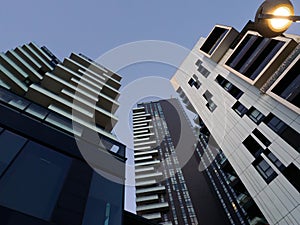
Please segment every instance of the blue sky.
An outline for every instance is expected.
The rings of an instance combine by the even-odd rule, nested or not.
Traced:
[[[248,20],[253,20],[257,9],[263,0],[250,0],[246,1],[236,0],[210,0],[206,1],[200,0],[115,0],[109,0],[105,1],[97,0],[74,1],[68,0],[20,0],[1,1],[0,14],[0,27],[1,31],[0,46],[1,51],[5,51],[28,42],[33,41],[41,46],[45,45],[56,55],[61,59],[68,56],[71,52],[82,53],[93,59],[97,58],[112,49],[127,43],[144,40],[161,40],[175,43],[190,50],[200,37],[208,34],[216,23],[232,26],[240,31]],[[145,76],[159,76],[169,79],[176,70],[168,65],[149,63],[141,63],[126,67],[118,72],[123,76],[123,84],[127,84],[136,79]],[[287,33],[300,34],[300,24],[293,24]],[[300,0],[293,0],[296,14],[300,15]]]

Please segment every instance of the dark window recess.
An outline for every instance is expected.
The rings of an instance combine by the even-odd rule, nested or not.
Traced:
[[[272,92],[278,95],[299,108],[300,108],[300,61],[299,59],[296,63],[286,74],[273,89]]]
[[[242,142],[243,144],[255,158],[259,156],[264,150],[264,149],[251,135],[249,136]]]
[[[266,117],[263,114],[254,107],[252,107],[248,110],[247,115],[251,120],[257,124],[258,124]]]
[[[264,152],[264,153],[271,162],[281,171],[282,171],[286,168],[285,167],[279,159],[268,149],[267,148]]]
[[[300,145],[299,138],[300,140],[300,135],[297,131],[290,127],[285,123],[277,117],[271,113],[264,119],[264,123],[276,133],[285,141],[291,146],[299,153],[300,153]]]
[[[211,33],[206,39],[204,43],[201,47],[200,50],[210,55],[210,53],[211,55],[223,39],[228,31],[228,29],[223,28],[219,27],[215,27]]]
[[[203,95],[203,96],[207,101],[206,107],[212,112],[217,108],[217,105],[213,102],[211,98],[214,96],[207,90],[206,90]]]
[[[197,68],[198,72],[200,72],[206,79],[209,75],[210,73],[211,72],[207,70],[204,66],[200,65],[199,64],[198,70]]]
[[[232,109],[241,117],[243,117],[243,116],[248,110],[246,107],[239,102],[238,101],[233,105]]]
[[[203,96],[207,101],[211,99],[213,95],[207,90],[206,90],[203,95]]]
[[[226,79],[219,74],[216,78],[215,80],[221,87],[232,95],[235,99],[239,99],[242,96],[243,92],[238,88]]]
[[[236,49],[230,57],[225,64],[247,77],[253,80],[258,76],[265,67],[276,54],[284,44],[284,42],[272,39],[260,37],[252,34],[248,34],[241,43]]]
[[[300,191],[300,172],[299,168],[292,163],[284,169],[282,173],[291,184],[296,188],[299,193]]]
[[[257,129],[255,128],[252,133],[267,147],[270,146],[271,142]]]
[[[278,175],[267,162],[267,161],[264,160],[262,156],[260,156],[252,163],[255,168],[260,174],[267,183],[269,183]]]
[[[192,88],[193,86],[197,89],[199,89],[201,85],[201,84],[198,79],[193,78],[196,76],[194,76],[191,78],[190,79],[188,82],[188,83]]]
[[[198,59],[195,64],[196,66],[200,66],[202,63],[203,62],[199,59]]]
[[[206,106],[212,113],[217,107],[217,105],[210,99],[209,99],[207,104],[206,105]]]

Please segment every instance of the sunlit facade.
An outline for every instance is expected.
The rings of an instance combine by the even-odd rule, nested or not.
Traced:
[[[196,122],[200,136],[212,136],[225,158],[226,163],[233,168],[227,172],[232,181],[238,179],[246,190],[237,189],[238,198],[252,198],[265,218],[248,215],[250,224],[298,224],[300,220],[300,197],[299,193],[300,189],[300,144],[299,90],[300,80],[299,68],[300,36],[286,34],[273,38],[264,38],[256,32],[250,21],[240,33],[230,26],[216,25],[207,37],[199,40],[171,80],[173,86],[183,99],[189,109],[198,115]],[[241,207],[246,207],[244,203],[240,203]],[[233,182],[229,182],[233,186],[237,185]]]

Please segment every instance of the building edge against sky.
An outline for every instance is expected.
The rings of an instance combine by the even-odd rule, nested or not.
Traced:
[[[173,86],[183,99],[189,109],[200,116],[197,121],[200,132],[205,126],[233,168],[236,177],[240,179],[263,214],[270,224],[299,224],[300,218],[300,170],[299,142],[300,134],[300,102],[299,98],[300,70],[300,36],[286,34],[270,39],[261,37],[254,29],[250,21],[240,33],[230,26],[216,25],[206,38],[201,38],[196,44],[189,55],[184,61],[171,80]]]

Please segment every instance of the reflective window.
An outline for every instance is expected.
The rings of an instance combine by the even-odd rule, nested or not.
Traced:
[[[30,141],[24,148],[16,160],[4,175],[0,182],[0,204],[6,207],[43,219],[49,220],[58,198],[66,175],[70,166],[71,160],[70,158],[38,144]]]
[[[268,158],[271,162],[273,162],[276,167],[281,171],[285,168],[285,167],[279,159],[268,149],[266,149],[264,153]]]
[[[0,175],[1,175],[14,158],[20,150],[25,143],[26,141],[26,139],[20,136],[6,130],[4,132],[0,134]]]
[[[257,124],[258,124],[263,120],[265,116],[259,111],[254,107],[252,107],[248,110],[247,114],[250,119]]]
[[[106,225],[121,224],[122,211],[123,205],[123,188],[122,184],[108,180],[103,177],[97,173],[94,173],[92,179],[84,215],[83,221],[82,225]]]
[[[276,133],[285,141],[290,145],[297,151],[300,152],[300,141],[299,143],[300,134],[295,130],[289,126],[287,124],[271,113],[264,119],[264,122]]]
[[[234,51],[233,53],[227,61],[226,64],[235,70],[254,81],[256,78],[262,71],[265,67],[281,48],[284,44],[284,42],[272,39],[262,37],[250,34],[247,34],[243,41],[239,45]]]
[[[299,108],[300,108],[300,60],[297,61],[297,62],[287,73],[279,82],[272,91],[273,92]]]
[[[248,110],[246,107],[239,102],[237,102],[233,105],[232,109],[241,117],[243,117],[243,116]]]
[[[261,175],[266,182],[269,183],[277,176],[277,174],[269,164],[260,156],[253,162],[253,165],[256,169]]]
[[[46,109],[45,108],[40,106],[33,103],[25,110],[25,111],[36,117],[40,119],[44,119],[48,113],[50,111]]]

